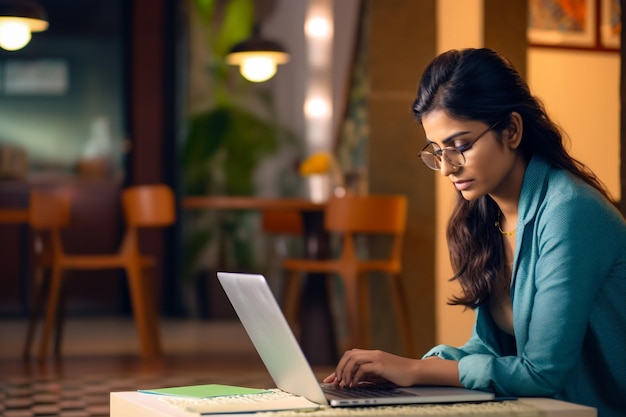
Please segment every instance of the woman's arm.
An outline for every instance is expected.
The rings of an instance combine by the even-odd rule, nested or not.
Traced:
[[[402,357],[378,350],[364,350],[354,349],[344,353],[337,366],[336,371],[324,379],[324,383],[332,383],[344,387],[353,387],[362,382],[390,382],[400,386],[427,385],[461,386],[459,381],[458,362],[434,357],[421,360]]]

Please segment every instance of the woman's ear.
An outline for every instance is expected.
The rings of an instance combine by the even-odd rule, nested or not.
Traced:
[[[506,144],[512,149],[516,149],[520,145],[522,137],[523,129],[523,120],[520,114],[516,112],[512,112],[510,122],[508,126],[504,129],[503,134],[503,139]]]

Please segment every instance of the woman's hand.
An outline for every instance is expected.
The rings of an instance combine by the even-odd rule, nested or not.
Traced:
[[[410,386],[416,383],[414,377],[415,370],[418,360],[402,357],[378,350],[368,350],[352,349],[344,353],[337,366],[335,372],[330,375],[323,380],[326,383],[332,383],[344,387],[351,387],[355,386],[360,382],[365,382],[380,383],[389,382],[401,386]]]
[[[457,362],[433,357],[423,360],[414,359],[402,357],[378,350],[366,350],[354,349],[345,352],[338,364],[334,373],[324,378],[323,382],[337,385],[343,388],[354,387],[360,382],[377,383],[390,382],[398,386],[425,385],[439,385],[460,386]]]

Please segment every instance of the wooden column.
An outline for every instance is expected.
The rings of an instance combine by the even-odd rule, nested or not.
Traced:
[[[513,64],[523,77],[526,78],[527,56],[527,38],[526,31],[527,27],[528,5],[528,0],[509,0],[505,1],[497,0],[484,0],[484,22],[483,27],[484,35],[484,46],[498,51],[509,58]]]
[[[143,183],[156,182],[162,180],[162,174],[163,157],[162,153],[164,138],[162,125],[164,118],[164,81],[164,26],[165,0],[133,0],[131,34],[130,113],[130,139],[132,146],[129,155],[128,175],[129,183]]]
[[[175,54],[179,2],[172,0],[133,0],[130,20],[129,83],[129,140],[131,148],[127,156],[126,172],[126,185],[157,183],[166,183],[176,189],[175,175],[177,164],[174,127],[176,116],[176,108],[174,94]],[[160,261],[153,271],[158,294],[168,294],[162,298],[161,309],[165,313],[180,314],[180,285],[177,273],[177,227],[161,230],[142,230],[142,248]]]
[[[435,200],[434,175],[428,170],[423,168],[417,154],[421,145],[425,140],[423,130],[412,118],[411,109],[421,72],[436,54],[436,1],[371,0],[368,25],[369,45],[368,67],[370,82],[370,93],[368,104],[370,136],[369,141],[369,193],[399,193],[408,195],[409,202],[408,227],[405,242],[402,278],[406,288],[413,331],[418,354],[424,354],[435,342],[434,281],[434,234]],[[391,299],[385,282],[376,280],[372,303],[373,315],[373,346],[402,353],[400,341],[394,324],[393,310],[389,305]]]

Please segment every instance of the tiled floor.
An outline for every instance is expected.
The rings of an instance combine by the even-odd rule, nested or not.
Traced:
[[[161,327],[164,356],[160,362],[145,363],[138,356],[138,343],[132,319],[120,318],[69,319],[66,325],[61,358],[57,360],[51,358],[43,364],[34,359],[23,361],[21,355],[26,326],[25,320],[0,320],[0,416],[8,417],[52,416],[85,417],[109,415],[109,392],[171,386],[216,383],[265,388],[275,386],[239,322],[233,321],[162,320]],[[315,369],[320,378],[329,372],[329,368]]]

